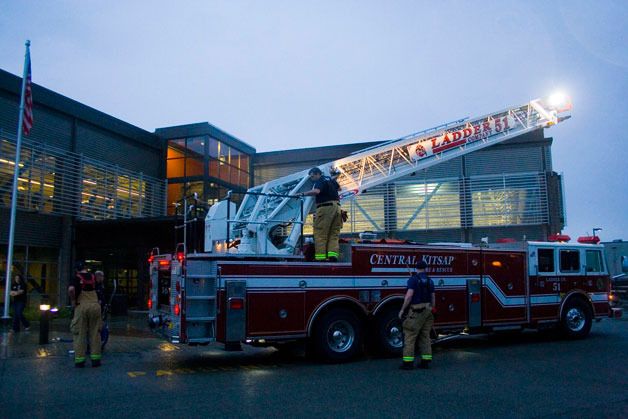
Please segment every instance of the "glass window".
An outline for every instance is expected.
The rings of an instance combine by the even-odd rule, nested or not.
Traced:
[[[554,264],[554,249],[538,249],[538,268],[539,272],[544,272],[546,273],[555,271]]]
[[[249,156],[245,154],[241,154],[240,157],[240,169],[248,173],[250,172],[249,167]]]
[[[186,177],[199,176],[203,176],[203,158],[200,159],[189,157],[186,158],[185,175]]]
[[[240,166],[240,158],[241,152],[234,148],[231,148],[231,165],[238,168],[242,168]]]
[[[601,251],[597,250],[586,250],[586,272],[603,272],[603,266],[601,254]]]
[[[205,153],[205,137],[192,137],[187,139],[187,143],[186,147],[188,151],[188,156],[194,156],[202,159]]]
[[[216,159],[210,157],[208,165],[209,165],[208,175],[214,177],[218,177],[219,175],[219,161]]]
[[[209,156],[218,159],[219,155],[220,142],[216,139],[210,138],[209,151]]]
[[[580,252],[577,250],[560,250],[560,272],[580,272],[580,264],[579,260]]]
[[[249,176],[248,172],[242,171],[240,171],[240,183],[239,183],[243,188],[248,189],[250,185],[249,182]]]
[[[167,209],[168,215],[172,215],[176,214],[177,202],[181,199],[183,195],[184,183],[178,183],[170,184],[169,182],[167,190]]]
[[[182,214],[182,203],[178,202],[184,198],[182,197],[191,196],[195,191],[198,195],[199,201],[203,202],[205,198],[203,193],[204,187],[204,181],[196,181],[198,182],[176,183],[168,184],[168,215]]]
[[[238,185],[239,183],[239,171],[237,168],[233,167],[231,167],[230,182],[230,183],[234,185]]]
[[[220,161],[219,164],[219,178],[225,182],[229,182],[230,178],[230,166],[224,162]]]

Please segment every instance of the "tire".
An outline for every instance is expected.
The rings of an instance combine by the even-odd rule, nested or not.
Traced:
[[[593,316],[591,306],[579,298],[573,298],[568,301],[563,310],[561,317],[561,328],[562,332],[567,338],[574,339],[581,339],[585,337],[589,334],[592,324],[592,320]]]
[[[379,354],[384,356],[395,357],[401,356],[403,349],[403,334],[402,323],[398,316],[398,309],[393,308],[389,308],[376,317],[375,322],[375,329],[373,335],[373,342]]]
[[[349,360],[361,353],[362,349],[363,332],[362,323],[358,317],[351,311],[346,309],[331,309],[320,318],[317,322],[313,338],[314,348],[319,357],[330,362],[344,362]]]

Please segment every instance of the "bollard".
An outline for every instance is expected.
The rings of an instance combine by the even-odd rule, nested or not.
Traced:
[[[50,311],[50,305],[46,303],[43,303],[39,305],[40,311],[40,323],[39,344],[49,344],[49,333]]]

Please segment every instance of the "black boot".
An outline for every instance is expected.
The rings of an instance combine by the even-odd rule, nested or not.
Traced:
[[[399,369],[404,370],[410,370],[414,369],[414,366],[412,361],[403,361],[399,368]]]
[[[430,360],[421,360],[420,364],[419,364],[418,368],[423,369],[429,369]]]
[[[326,259],[328,260],[326,261],[331,262],[337,262],[338,260],[338,258],[334,256],[332,256]]]
[[[85,366],[85,361],[81,361],[83,362],[76,362],[75,365],[76,368],[84,368]]]
[[[91,365],[93,368],[98,367],[102,366],[101,365],[101,360],[97,359],[98,360],[92,360]]]

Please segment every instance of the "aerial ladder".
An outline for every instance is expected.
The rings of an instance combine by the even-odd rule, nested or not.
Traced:
[[[538,129],[547,128],[570,118],[571,102],[566,96],[555,95],[545,98],[532,100],[522,105],[511,107],[475,118],[465,118],[367,148],[340,159],[319,165],[324,175],[336,174],[341,189],[340,196],[341,202],[352,198],[373,187],[387,183],[435,165],[493,145]],[[315,197],[298,197],[299,193],[312,189],[307,169],[251,188],[245,193],[237,212],[231,191],[227,198],[210,207],[205,224],[205,251],[224,255],[284,257],[300,257],[299,252],[305,218],[314,205]]]

